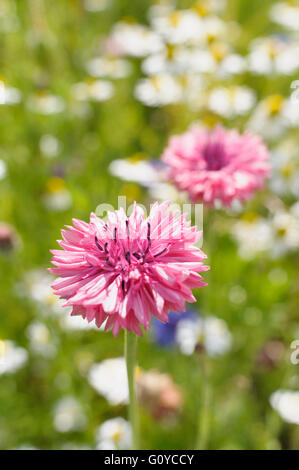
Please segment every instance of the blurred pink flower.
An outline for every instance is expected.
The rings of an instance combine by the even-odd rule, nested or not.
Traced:
[[[173,136],[163,154],[162,159],[169,167],[168,176],[174,183],[179,190],[187,191],[192,202],[203,202],[210,206],[215,206],[219,200],[223,206],[230,206],[234,199],[246,200],[258,189],[263,187],[264,181],[269,173],[270,167],[268,162],[269,154],[266,147],[258,136],[248,134],[240,135],[237,130],[227,130],[222,127],[218,126],[211,130],[198,126],[192,126],[187,132],[179,136]]]
[[[61,277],[53,283],[54,292],[62,298],[67,299],[65,306],[73,306],[72,315],[81,315],[90,322],[94,320],[99,328],[106,321],[105,330],[111,330],[116,337],[122,327],[141,335],[140,326],[149,329],[152,314],[163,322],[168,321],[168,311],[185,311],[185,301],[192,302],[196,301],[190,289],[207,285],[198,273],[210,269],[202,263],[207,256],[193,244],[201,238],[201,233],[187,221],[185,216],[178,213],[168,213],[169,202],[160,204],[156,203],[152,206],[149,217],[145,218],[144,211],[135,203],[134,210],[128,219],[123,209],[108,213],[107,224],[92,213],[89,224],[79,220],[73,219],[74,226],[67,226],[68,230],[62,230],[63,241],[57,241],[63,250],[52,250],[53,257],[52,262],[56,267],[49,270]]]

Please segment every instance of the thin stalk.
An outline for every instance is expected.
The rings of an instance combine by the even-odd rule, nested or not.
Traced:
[[[139,448],[139,426],[138,407],[136,395],[135,384],[134,376],[136,363],[137,343],[137,336],[133,333],[125,330],[125,344],[124,346],[126,362],[128,379],[129,395],[129,419],[131,424],[132,430],[132,445],[133,449],[138,450]]]
[[[200,401],[198,409],[197,429],[196,444],[196,449],[204,450],[208,448],[212,410],[212,388],[210,380],[210,373],[208,361],[207,352],[204,351],[200,356],[198,366],[200,373],[200,382],[199,386],[201,391],[200,397]],[[208,263],[211,269],[208,273],[208,284],[203,301],[203,316],[210,315],[213,311],[213,295],[215,295],[215,288],[213,284],[213,271],[215,268],[212,261],[213,256],[213,252],[216,248],[217,244],[215,229],[213,226],[215,211],[213,213],[209,210],[205,210],[205,216],[204,227],[203,231],[204,235],[204,243],[203,250],[208,254]]]
[[[202,363],[201,386],[202,391],[201,396],[201,401],[198,416],[198,423],[197,434],[196,449],[200,450],[204,450],[208,448],[208,442],[210,429],[211,409],[211,387],[208,370],[206,357],[202,357]]]

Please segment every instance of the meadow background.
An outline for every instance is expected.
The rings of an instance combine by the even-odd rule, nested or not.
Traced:
[[[125,195],[129,201],[149,202],[148,190],[136,182],[125,181],[111,174],[109,164],[116,159],[159,159],[170,135],[184,132],[192,122],[219,123],[242,131],[260,102],[268,96],[291,97],[291,82],[299,77],[299,72],[255,74],[248,71],[222,78],[212,73],[205,76],[209,87],[238,85],[250,87],[256,93],[256,102],[247,114],[221,115],[203,104],[195,109],[184,102],[147,106],[135,97],[134,88],[142,75],[140,57],[126,56],[130,71],[124,78],[100,77],[114,86],[110,97],[98,99],[84,89],[76,96],[74,84],[94,82],[85,68],[88,61],[103,54],[103,44],[116,23],[123,20],[148,25],[148,8],[160,2],[128,0],[85,1],[77,0],[2,0],[0,7],[0,155],[1,162],[0,201],[0,337],[27,351],[27,359],[21,367],[0,373],[0,449],[34,447],[40,449],[96,448],[96,429],[107,419],[127,415],[126,405],[113,406],[90,385],[87,374],[93,364],[123,355],[123,333],[116,340],[110,332],[66,327],[63,314],[50,292],[47,270],[50,263],[49,248],[55,248],[61,229],[74,217],[84,220],[104,201],[117,207],[117,195]],[[212,315],[225,320],[233,339],[230,350],[216,357],[208,358],[212,393],[211,423],[207,447],[213,449],[299,449],[298,425],[284,421],[270,403],[271,394],[280,389],[299,390],[298,366],[291,362],[291,342],[299,338],[298,299],[299,291],[298,250],[287,247],[272,257],[272,245],[245,260],[232,233],[235,222],[269,218],[277,205],[287,211],[299,198],[290,191],[278,194],[269,186],[237,212],[218,211],[213,212],[212,230],[214,234],[213,249],[206,246],[212,269],[207,275],[210,286],[197,293],[198,301],[194,308],[201,315]],[[200,371],[205,352],[183,355],[178,347],[167,348],[157,345],[149,331],[139,342],[138,359],[141,369],[147,371],[153,369],[169,374],[182,393],[182,406],[170,416],[158,417],[141,404],[141,435],[142,449],[192,449],[195,444],[198,408],[202,405],[201,394],[204,383]],[[269,11],[276,2],[269,0],[229,0],[217,16],[224,22],[234,22],[239,25],[237,38],[230,39],[238,53],[247,57],[249,43],[257,37],[285,34],[285,29],[269,19]],[[297,152],[298,129],[297,125],[284,129],[284,134],[264,137],[272,150],[287,140]],[[68,425],[57,426],[57,406],[66,397],[71,397],[78,404],[64,411]],[[176,1],[175,8],[191,8],[194,2]]]

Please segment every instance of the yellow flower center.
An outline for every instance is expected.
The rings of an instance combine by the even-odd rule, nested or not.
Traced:
[[[234,102],[236,95],[237,91],[236,87],[231,87],[229,88],[228,89],[228,94],[229,102],[232,104]]]
[[[206,37],[208,44],[212,44],[215,40],[216,39],[216,35],[213,33],[212,32],[208,32]]]
[[[168,60],[172,60],[174,57],[175,50],[175,46],[170,44],[167,44],[166,46],[166,50],[167,58]]]
[[[248,211],[250,212],[246,212],[242,217],[242,219],[249,223],[254,223],[259,217],[258,213],[257,213],[253,211]]]
[[[161,89],[161,78],[158,76],[152,76],[151,79],[150,79],[153,86],[156,90],[157,91],[159,92]]]
[[[65,188],[65,183],[63,179],[59,177],[53,177],[49,178],[46,185],[47,191],[51,193],[55,193]]]
[[[267,97],[265,103],[266,101],[266,106],[268,110],[271,115],[274,115],[278,114],[281,110],[284,102],[284,97],[281,95],[270,95],[272,96]]]
[[[193,10],[195,10],[200,16],[204,17],[208,15],[209,13],[208,2],[204,0],[197,0],[192,6]]]
[[[214,43],[212,44],[211,45],[210,50],[212,54],[216,61],[220,62],[223,58],[227,55],[228,51],[227,45],[223,43]]]
[[[95,83],[96,79],[92,77],[88,77],[87,79],[86,77],[85,83],[87,86],[91,86]]]
[[[123,434],[119,431],[118,431],[114,433],[112,437],[114,441],[117,441],[115,442],[119,441],[122,435]]]
[[[276,233],[279,238],[283,238],[286,234],[287,230],[285,227],[281,227],[277,229]]]
[[[210,128],[212,128],[217,124],[219,123],[219,118],[217,115],[213,114],[208,114],[203,117],[202,121],[204,125]]]
[[[0,359],[2,356],[3,358],[6,353],[8,348],[7,344],[4,340],[0,340]]]
[[[179,77],[178,80],[182,87],[185,88],[188,86],[188,77],[185,75],[183,75]]]
[[[137,152],[128,158],[128,161],[133,164],[148,159],[148,155],[146,153],[142,152]]]
[[[129,183],[122,186],[120,192],[123,195],[130,201],[132,201],[139,200],[141,196],[141,191],[139,186],[133,183]]]
[[[38,99],[42,99],[46,98],[50,96],[50,94],[47,90],[43,89],[41,89],[37,91],[37,97]]]
[[[296,168],[296,167],[293,162],[292,164],[291,162],[282,167],[281,172],[283,176],[287,177],[291,176],[294,172]]]
[[[125,16],[122,18],[122,22],[127,23],[129,25],[136,24],[137,22],[136,18],[135,18],[131,16]]]
[[[277,45],[275,41],[270,41],[269,45],[268,46],[268,52],[271,59],[275,58],[278,52],[278,50]]]
[[[168,18],[171,25],[172,26],[175,28],[179,26],[181,19],[182,15],[180,11],[174,11],[169,14]]]

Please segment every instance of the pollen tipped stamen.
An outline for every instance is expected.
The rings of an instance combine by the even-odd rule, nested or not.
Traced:
[[[101,245],[99,244],[97,236],[95,236],[95,243],[97,247],[100,251],[104,251]]]
[[[108,266],[113,267],[115,267],[111,262],[109,258],[109,256],[106,257],[106,264],[107,262]]]
[[[129,264],[131,264],[131,256],[130,251],[127,251],[126,255],[125,256],[126,259]]]
[[[108,242],[106,242],[104,246],[105,253],[108,254],[109,254],[108,250],[107,246],[108,248]]]
[[[167,251],[168,247],[165,247],[162,251],[154,255],[153,256],[153,257],[157,257],[161,255]]]
[[[137,254],[139,253],[134,252],[133,255],[137,260],[141,259],[141,255]]]
[[[127,218],[126,223],[127,238],[131,237],[130,236],[129,221]]]
[[[115,227],[114,230],[113,238],[115,243],[117,242],[117,227]]]
[[[151,240],[150,236],[151,232],[151,228],[150,223],[148,223],[147,230],[147,238],[148,244],[146,249],[144,253],[146,255],[148,253],[151,246]]]

